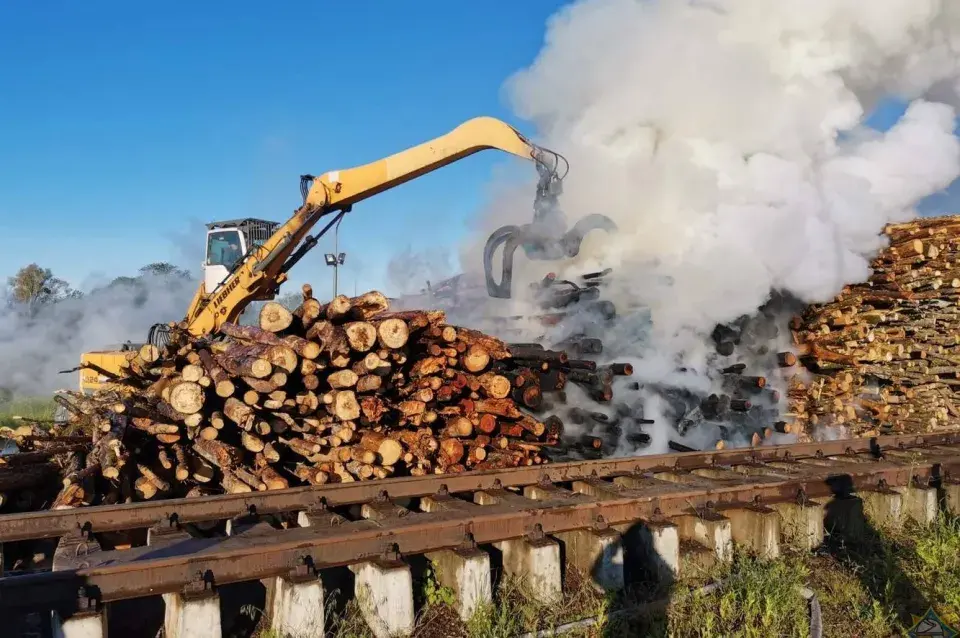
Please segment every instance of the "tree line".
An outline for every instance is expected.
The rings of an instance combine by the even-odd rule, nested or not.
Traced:
[[[54,275],[51,269],[42,267],[34,262],[19,269],[15,275],[7,279],[7,304],[22,306],[29,309],[70,299],[78,299],[84,296],[83,292],[70,286],[68,282]],[[114,278],[109,284],[90,290],[90,295],[102,290],[123,286],[134,286],[144,284],[146,278],[154,277],[187,280],[192,278],[189,272],[166,262],[155,262],[140,268],[136,277],[122,276]]]

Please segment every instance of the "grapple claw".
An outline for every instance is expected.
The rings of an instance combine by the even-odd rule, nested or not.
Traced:
[[[571,229],[559,235],[543,235],[544,227],[536,222],[522,226],[508,225],[497,229],[488,239],[485,246],[483,256],[485,278],[488,294],[495,298],[510,298],[512,294],[512,282],[513,260],[517,248],[522,247],[529,260],[558,260],[572,258],[578,254],[584,237],[592,230],[602,230],[611,233],[617,230],[616,224],[608,217],[598,214],[593,214],[579,220]],[[495,281],[493,274],[493,258],[500,246],[503,246],[500,282]]]
[[[484,246],[483,260],[486,285],[489,296],[496,298],[510,298],[512,294],[512,276],[514,253],[521,246],[529,260],[559,260],[571,258],[578,254],[584,237],[592,230],[603,230],[609,233],[617,230],[617,226],[609,217],[599,214],[591,214],[581,219],[568,231],[565,218],[558,205],[558,198],[562,190],[562,177],[557,170],[561,162],[567,163],[561,156],[541,148],[536,159],[539,177],[534,204],[534,217],[532,223],[520,226],[514,225],[503,226],[492,233]],[[493,274],[493,258],[499,247],[503,246],[500,282],[495,281]]]

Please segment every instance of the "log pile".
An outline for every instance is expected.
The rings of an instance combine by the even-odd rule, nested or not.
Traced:
[[[75,421],[94,433],[94,445],[82,468],[67,476],[55,506],[66,507],[89,501],[91,489],[102,503],[227,492],[234,493],[409,475],[441,474],[545,463],[563,433],[563,422],[555,416],[533,416],[563,401],[567,382],[578,384],[596,401],[610,402],[613,377],[630,373],[627,365],[598,368],[593,361],[571,361],[566,352],[531,344],[510,344],[475,330],[448,325],[443,311],[390,311],[386,297],[375,291],[353,298],[339,296],[323,305],[305,285],[302,304],[293,312],[272,301],[263,306],[256,327],[226,323],[214,338],[197,339],[174,325],[170,344],[162,352],[150,344],[128,354],[125,376],[96,396],[75,395],[69,408]]]
[[[960,425],[960,217],[925,218],[885,228],[890,244],[872,263],[872,274],[866,282],[848,286],[830,303],[812,306],[790,322],[798,354],[811,375],[793,377],[788,389],[791,425],[806,436],[817,426],[843,426],[852,436],[871,436],[880,433],[908,433],[927,432]]]
[[[0,428],[0,481],[0,513],[12,513],[38,510],[50,503],[56,495],[63,477],[78,470],[85,455],[91,446],[89,437],[62,435],[49,423],[39,424],[26,423],[16,428]]]

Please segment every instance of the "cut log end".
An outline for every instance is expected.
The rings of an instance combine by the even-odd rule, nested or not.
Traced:
[[[258,320],[261,329],[274,333],[280,332],[289,328],[293,321],[293,313],[279,303],[270,301],[264,304],[260,312]]]
[[[407,325],[403,320],[394,318],[382,320],[377,327],[378,340],[381,346],[390,349],[398,349],[403,347],[407,342],[409,338],[409,329]]]
[[[198,412],[203,408],[205,396],[204,398],[203,388],[197,383],[187,381],[183,381],[173,385],[170,389],[169,394],[169,403],[176,411],[182,414],[193,414]]]

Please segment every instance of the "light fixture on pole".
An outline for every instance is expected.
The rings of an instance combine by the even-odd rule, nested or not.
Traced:
[[[337,296],[338,292],[338,271],[340,266],[344,264],[346,255],[343,251],[337,254],[331,253],[325,253],[325,261],[326,265],[333,267],[334,271],[333,296]]]
[[[339,227],[343,217],[341,216],[334,229],[335,247],[335,253],[325,253],[325,261],[326,265],[334,267],[333,297],[336,297],[338,293],[338,283],[339,267],[344,264],[346,253],[342,252],[338,252],[339,244]]]

